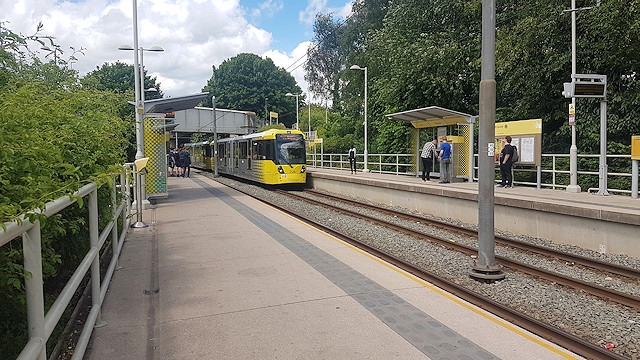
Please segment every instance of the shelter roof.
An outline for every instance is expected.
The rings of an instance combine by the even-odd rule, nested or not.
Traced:
[[[210,94],[207,93],[196,94],[176,97],[149,100],[145,100],[144,105],[144,113],[166,113],[183,110],[194,108],[196,106]],[[135,102],[130,101],[129,104],[135,105]]]
[[[463,124],[473,124],[475,121],[475,117],[471,115],[435,106],[432,106],[423,108],[411,110],[385,115],[387,118],[411,123],[416,128],[425,128],[449,125]]]

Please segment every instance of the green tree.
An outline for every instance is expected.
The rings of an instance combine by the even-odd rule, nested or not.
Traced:
[[[133,94],[134,90],[135,82],[134,65],[130,65],[119,61],[111,64],[105,63],[101,66],[90,72],[86,76],[81,79],[81,84],[86,88],[104,91],[111,91],[122,94]],[[144,90],[152,88],[158,90],[145,92],[145,99],[149,100],[161,98],[164,96],[156,77],[152,77],[147,74],[146,68],[144,71]]]
[[[340,46],[338,42],[340,34],[341,24],[334,20],[331,14],[318,14],[315,19],[314,28],[315,38],[312,45],[308,48],[307,55],[307,61],[304,65],[305,75],[305,80],[309,83],[309,88],[314,94],[319,94],[326,99],[334,99],[334,101],[339,102],[339,74],[343,61],[340,52]]]
[[[282,68],[276,67],[272,60],[268,58],[264,59],[254,54],[243,53],[224,61],[216,70],[214,66],[212,76],[202,90],[216,96],[216,107],[229,109],[255,112],[263,124],[268,123],[267,111],[279,112],[279,121],[289,127],[296,122],[296,109],[295,98],[285,97],[286,93],[300,94],[301,91],[294,78]],[[212,106],[210,97],[203,102],[204,106]],[[301,107],[304,96],[301,96]]]

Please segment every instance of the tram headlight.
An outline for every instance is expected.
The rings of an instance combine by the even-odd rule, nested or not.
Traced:
[[[278,171],[280,174],[284,174],[285,173],[282,167],[283,166],[278,166]]]
[[[306,171],[306,167],[303,165],[301,168],[301,173],[305,173]]]

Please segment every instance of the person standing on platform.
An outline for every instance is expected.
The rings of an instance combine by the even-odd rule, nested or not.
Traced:
[[[183,149],[180,153],[181,160],[182,164],[182,177],[190,177],[190,169],[191,161],[190,154],[187,149]]]
[[[356,172],[356,149],[354,145],[352,144],[350,147],[348,155],[349,159],[351,174],[355,174]]]
[[[447,142],[447,138],[445,135],[442,139],[442,145],[441,143],[438,159],[440,161],[441,167],[440,169],[441,175],[440,183],[450,183],[451,173],[451,145]]]
[[[176,148],[175,153],[175,159],[176,173],[176,177],[178,177],[182,176],[182,172],[183,170],[182,165],[181,152],[184,150],[180,148]]]
[[[503,146],[499,159],[499,163],[501,175],[501,182],[498,187],[508,188],[512,188],[512,176],[511,169],[513,164],[512,160],[514,155],[514,149],[511,143],[512,139],[511,136],[507,136],[502,140]]]
[[[172,177],[174,176],[175,162],[175,158],[176,154],[175,153],[175,149],[171,148],[169,153],[168,156],[168,162],[169,172],[169,176]]]
[[[426,142],[422,150],[421,157],[423,166],[422,177],[422,182],[430,181],[430,173],[433,168],[433,160],[435,156],[436,150],[437,139],[435,137],[432,141]]]

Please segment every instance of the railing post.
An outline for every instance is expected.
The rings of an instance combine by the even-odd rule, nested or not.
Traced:
[[[92,301],[93,308],[99,309],[101,303],[100,294],[100,264],[99,239],[98,216],[98,211],[97,188],[88,195],[89,225],[90,244],[91,248],[96,248],[95,257],[92,262],[91,271]],[[101,311],[99,311],[96,320],[96,324],[101,324]]]
[[[542,174],[542,169],[541,165],[538,165],[537,168],[537,189],[540,190],[541,188],[541,184],[542,178],[541,180]]]
[[[117,205],[117,192],[115,178],[114,180],[111,191],[112,218],[114,223],[111,233],[112,243],[112,256],[117,260],[119,255],[118,252],[118,219],[120,215],[117,211],[118,206]],[[127,224],[124,223],[124,216],[123,219],[123,226]]]
[[[41,241],[41,231],[39,221],[36,221],[33,227],[22,235],[23,242],[24,262],[25,271],[30,272],[30,276],[25,282],[27,310],[28,330],[30,339],[36,338],[42,339],[42,348],[38,356],[37,360],[46,360],[46,335],[45,324],[43,283],[42,266]]]
[[[636,199],[637,197],[638,199],[638,183],[639,169],[638,165],[639,161],[637,160],[632,160],[632,198]]]
[[[553,155],[552,160],[552,165],[553,169],[552,176],[552,189],[556,189],[556,157],[557,156]]]

